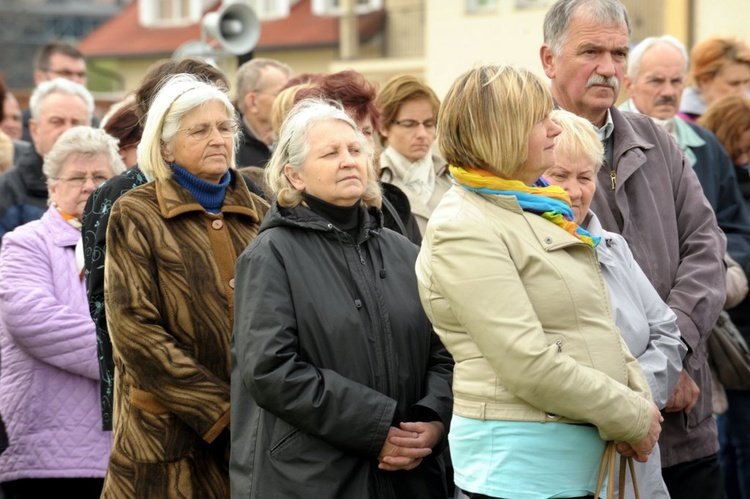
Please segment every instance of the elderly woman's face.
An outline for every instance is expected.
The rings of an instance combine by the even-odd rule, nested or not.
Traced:
[[[436,117],[432,105],[427,98],[405,101],[399,109],[394,122],[383,124],[382,135],[388,139],[388,145],[411,162],[417,161],[429,154],[435,138],[436,126]]]
[[[85,205],[90,194],[99,186],[114,175],[106,154],[101,153],[94,156],[73,154],[66,159],[57,179],[52,179],[48,189],[50,201],[54,202],[63,212],[81,219]]]
[[[212,100],[186,114],[180,122],[177,133],[162,155],[168,163],[175,163],[189,172],[207,182],[214,183],[219,183],[229,168],[233,159],[234,149],[233,137],[236,127],[230,135],[229,130],[234,124],[233,116],[229,116],[223,102],[216,100]],[[205,132],[208,127],[208,136],[202,137],[200,132]]]
[[[552,184],[562,187],[568,194],[570,198],[575,221],[579,226],[585,220],[596,189],[596,176],[594,163],[587,158],[573,158],[565,151],[557,150],[555,165],[544,172],[544,177]]]
[[[309,152],[304,163],[299,171],[295,170],[291,164],[287,164],[284,171],[288,179],[296,189],[338,206],[349,207],[357,203],[365,193],[368,181],[367,163],[359,135],[345,122],[337,120],[325,120],[317,123],[309,130],[307,137]]]

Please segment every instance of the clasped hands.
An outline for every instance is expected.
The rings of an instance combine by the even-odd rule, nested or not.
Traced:
[[[399,427],[390,427],[385,441],[378,457],[379,463],[378,468],[385,471],[410,470],[420,465],[423,459],[432,453],[432,449],[441,441],[444,435],[444,425],[440,422],[434,421],[432,422],[406,422],[400,423]]]
[[[646,462],[650,453],[658,440],[661,429],[661,423],[664,420],[655,405],[652,409],[652,415],[651,426],[647,435],[643,440],[633,445],[623,442],[619,442],[616,446],[617,452],[626,457],[632,457],[637,461],[642,462]],[[675,412],[684,411],[689,414],[696,404],[701,390],[688,374],[683,370],[673,392],[670,397],[665,407],[665,412]]]

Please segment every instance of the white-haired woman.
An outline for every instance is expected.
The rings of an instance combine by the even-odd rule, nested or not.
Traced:
[[[41,218],[18,227],[4,236],[0,260],[0,340],[3,362],[0,378],[0,410],[7,422],[11,446],[0,457],[0,478],[6,498],[46,497],[57,496],[96,498],[100,496],[111,444],[111,435],[102,431],[98,397],[98,367],[94,324],[89,314],[84,281],[81,247],[81,215],[90,193],[108,179],[125,169],[118,152],[117,142],[103,131],[85,127],[75,127],[63,133],[45,159],[44,172],[47,178],[50,206]]]
[[[163,497],[218,498],[229,497],[228,454],[230,351],[234,303],[234,266],[237,257],[256,235],[268,205],[250,192],[235,170],[234,153],[238,138],[233,106],[222,90],[194,76],[180,73],[165,80],[152,102],[138,148],[138,166],[153,181],[120,197],[112,208],[107,235],[105,279],[105,302],[115,366],[114,441],[102,497]]]
[[[255,242],[241,255],[237,265],[237,301],[248,306],[237,311],[233,348],[232,399],[232,492],[238,498],[438,498],[447,496],[440,453],[450,418],[452,361],[434,333],[420,305],[413,268],[418,248],[400,235],[382,227],[381,194],[367,140],[343,109],[316,99],[306,99],[297,104],[286,119],[267,170],[267,180],[276,200]]]
[[[550,117],[563,131],[556,139],[555,164],[543,174],[550,184],[562,187],[569,194],[575,222],[602,241],[595,247],[601,270],[609,292],[615,322],[630,350],[643,369],[655,404],[661,409],[667,407],[682,370],[682,361],[687,351],[676,323],[676,315],[660,297],[634,258],[625,240],[621,235],[605,231],[595,214],[589,210],[596,188],[597,174],[603,162],[603,145],[587,120],[564,110],[554,110]],[[637,478],[641,496],[653,499],[669,499],[669,493],[662,477],[660,455],[656,446],[648,461],[636,464]],[[625,489],[629,497],[633,497],[633,487],[628,485]]]

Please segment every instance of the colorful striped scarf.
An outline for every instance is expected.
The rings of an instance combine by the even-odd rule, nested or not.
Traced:
[[[468,167],[459,167],[450,165],[449,170],[456,182],[466,189],[482,194],[514,196],[524,212],[525,211],[536,214],[560,227],[593,248],[599,244],[600,237],[592,235],[573,221],[573,213],[568,194],[560,187],[551,185],[541,177],[537,180],[533,186],[527,186],[521,181],[503,179],[483,169]]]

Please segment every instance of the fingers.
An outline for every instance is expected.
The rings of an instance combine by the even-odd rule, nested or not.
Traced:
[[[421,464],[422,459],[418,459],[416,460],[412,460],[404,465],[394,465],[387,462],[381,461],[378,466],[378,468],[384,471],[410,470],[415,468]]]

